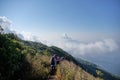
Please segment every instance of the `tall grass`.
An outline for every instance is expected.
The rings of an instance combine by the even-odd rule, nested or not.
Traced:
[[[104,80],[100,78],[97,78],[88,73],[82,69],[78,66],[76,65],[72,62],[66,61],[67,60],[63,61],[59,66],[58,64],[57,73],[58,80]]]
[[[58,65],[57,66],[57,73],[56,71],[57,80],[104,80],[98,77],[95,77],[92,75],[88,73],[78,66],[72,62],[65,60],[63,61]],[[30,63],[32,68],[31,73],[31,77],[30,75],[29,79],[30,80],[30,78],[35,80],[47,80],[47,79],[50,75],[50,60],[51,56],[43,55],[38,55],[40,54],[33,56],[35,57],[28,55],[27,54],[27,58],[29,62]]]
[[[30,75],[29,79],[39,80],[38,79],[42,80],[46,80],[48,78],[50,70],[50,57],[43,55],[35,55],[34,57],[29,55],[27,55],[27,58],[29,62],[30,63],[32,68],[31,73],[31,77]]]

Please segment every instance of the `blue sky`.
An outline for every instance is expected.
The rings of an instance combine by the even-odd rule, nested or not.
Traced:
[[[95,63],[99,65],[106,70],[112,73],[120,76],[120,68],[119,70],[120,62],[120,35],[119,37],[120,31],[120,0],[0,0],[0,23],[4,28],[6,32],[14,32],[18,34],[18,36],[26,40],[29,40],[42,42],[48,45],[54,45],[59,47],[70,53],[72,55],[78,58],[83,58],[91,62]],[[115,61],[118,60],[118,62]]]
[[[89,32],[110,32],[108,33],[115,32],[119,32],[120,26],[119,28],[120,22],[120,1],[118,0],[74,0],[76,1],[72,0],[1,0],[0,3],[0,14],[1,16],[5,16],[12,20],[14,24],[16,29],[32,32],[34,32],[34,34],[39,34],[41,31],[43,34],[46,33],[46,32],[52,34],[52,32],[66,33],[70,33]]]

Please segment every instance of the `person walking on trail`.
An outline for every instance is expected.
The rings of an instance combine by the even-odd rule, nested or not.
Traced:
[[[51,66],[52,70],[56,70],[57,58],[56,59],[57,55],[56,54],[54,55],[53,56],[51,60]]]

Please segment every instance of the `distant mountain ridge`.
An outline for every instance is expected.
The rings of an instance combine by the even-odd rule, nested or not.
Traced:
[[[106,80],[120,80],[120,77],[114,75],[104,70],[97,65],[87,61],[83,60],[79,58],[79,59],[76,60],[79,61],[80,64],[82,68],[91,74],[95,76],[97,76],[99,75],[95,72],[98,71],[99,71],[104,75],[100,76]]]

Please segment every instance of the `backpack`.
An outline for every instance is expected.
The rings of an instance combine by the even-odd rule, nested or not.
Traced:
[[[52,57],[51,64],[52,65],[56,64],[55,63],[54,57]]]

